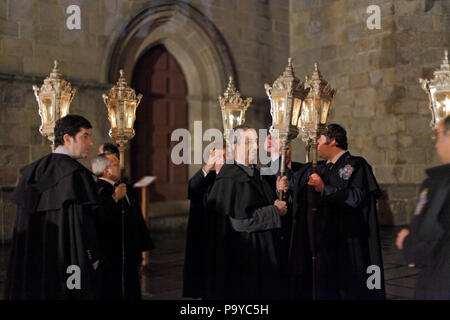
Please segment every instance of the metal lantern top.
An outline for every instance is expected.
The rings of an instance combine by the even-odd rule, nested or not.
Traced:
[[[311,77],[305,76],[305,87],[311,89],[305,99],[300,118],[298,122],[298,127],[300,131],[299,135],[303,141],[307,142],[311,140],[317,139],[319,134],[320,134],[326,129],[326,125],[329,113],[329,109],[332,101],[336,93],[336,89],[332,89],[328,82],[323,77],[319,70],[319,65],[316,61],[314,65],[314,71]]]
[[[444,58],[440,67],[440,69],[434,71],[434,78],[430,80],[420,78],[419,81],[422,85],[422,87],[427,93],[429,100],[429,108],[432,114],[432,118],[430,125],[432,129],[436,129],[438,126],[440,121],[447,116],[450,115],[450,67],[448,57],[448,50],[445,50]]]
[[[298,133],[297,127],[302,108],[302,104],[310,89],[308,88],[295,76],[292,65],[292,59],[289,57],[287,66],[281,76],[276,79],[272,86],[265,84],[266,93],[271,103],[272,126],[269,131],[278,130],[280,140],[285,143],[297,137]]]
[[[41,125],[39,129],[40,133],[48,138],[52,143],[52,149],[54,145],[54,128],[57,120],[69,114],[70,105],[76,92],[76,89],[71,87],[71,84],[63,79],[60,71],[58,67],[58,61],[54,59],[54,66],[49,76],[44,79],[43,85],[39,88],[35,85],[32,86],[37,101],[39,106],[39,114],[41,118]]]
[[[244,100],[241,96],[239,91],[236,89],[233,77],[229,75],[229,80],[227,88],[223,95],[219,96],[218,98],[222,113],[222,117],[225,136],[227,136],[227,133],[235,127],[241,125],[245,123],[245,111],[249,108],[253,98],[250,97]]]
[[[108,118],[111,125],[110,136],[120,144],[124,143],[133,138],[135,134],[134,129],[134,122],[136,118],[136,110],[143,96],[140,94],[136,95],[135,90],[127,86],[123,70],[120,70],[120,76],[116,85],[109,90],[109,95],[103,94],[102,96],[105,104],[108,109]]]

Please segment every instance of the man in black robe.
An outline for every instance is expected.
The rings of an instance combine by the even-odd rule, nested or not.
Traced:
[[[318,149],[319,156],[326,160],[318,164],[318,173],[311,173],[311,167],[306,167],[297,173],[295,190],[295,224],[291,240],[290,259],[290,266],[294,281],[292,291],[295,297],[305,297],[310,289],[311,281],[306,278],[311,275],[311,245],[313,238],[317,246],[317,299],[385,299],[383,268],[376,210],[376,200],[381,193],[370,165],[361,157],[352,156],[347,150],[346,130],[337,124],[330,124],[325,135],[320,135]],[[312,216],[312,197],[318,197],[318,211],[314,227]]]
[[[293,218],[293,194],[292,189],[288,189],[288,185],[294,186],[295,182],[295,173],[305,165],[291,160],[291,145],[288,144],[285,157],[286,162],[285,169],[285,176],[280,179],[281,161],[281,148],[279,139],[269,134],[264,144],[264,148],[270,155],[270,161],[268,166],[267,179],[279,196],[279,188],[277,188],[277,184],[283,183],[287,186],[283,190],[283,198],[287,203],[288,210],[286,215],[281,217],[280,248],[280,260],[284,286],[283,292],[288,299],[289,295],[289,283],[290,279],[288,276],[288,257],[290,242],[290,237],[292,232]]]
[[[137,197],[132,187],[124,183],[120,183],[121,173],[119,160],[115,154],[100,154],[92,160],[92,170],[98,178],[97,185],[101,206],[99,213],[99,219],[98,228],[101,247],[105,256],[105,264],[103,270],[103,298],[108,299],[114,299],[137,300],[141,299],[140,278],[139,273],[142,261],[142,252],[153,249],[153,243],[143,217]],[[122,207],[125,211],[124,232],[125,267],[124,278],[124,296],[122,292]]]
[[[98,204],[95,183],[91,172],[75,159],[86,158],[92,145],[91,134],[91,124],[85,118],[75,115],[68,115],[56,121],[55,132],[55,151],[35,162],[21,169],[21,178],[11,200],[18,206],[5,289],[5,299],[89,299],[98,298],[100,276],[98,268],[103,266],[96,232],[96,214],[95,209]]]
[[[396,243],[398,248],[403,251],[404,257],[412,267],[416,266],[421,268],[415,290],[415,299],[450,300],[450,115],[440,122],[437,130],[436,149],[442,164],[426,170],[428,177],[421,186],[414,217],[408,229],[403,229],[399,232]]]
[[[186,246],[183,277],[183,297],[204,298],[205,272],[205,267],[207,259],[208,233],[208,227],[210,223],[210,218],[206,209],[206,201],[207,195],[214,183],[216,175],[225,163],[225,149],[222,146],[210,149],[210,155],[206,164],[189,180],[188,187],[188,195],[190,202],[190,207],[188,220]]]
[[[276,299],[281,297],[280,289],[281,277],[280,273],[279,232],[281,225],[280,216],[287,213],[286,202],[277,200],[272,188],[254,165],[256,161],[258,149],[258,137],[255,129],[245,126],[238,126],[233,133],[233,140],[234,162],[225,164],[218,175],[207,199],[207,206],[208,214],[214,218],[208,239],[208,261],[206,269],[205,299]]]

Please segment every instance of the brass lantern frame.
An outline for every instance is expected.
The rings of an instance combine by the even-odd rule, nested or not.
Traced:
[[[121,169],[124,169],[124,156],[126,145],[135,135],[134,124],[136,117],[136,110],[139,105],[143,95],[141,94],[136,95],[135,90],[127,86],[127,84],[122,68],[117,84],[109,90],[109,95],[103,94],[102,97],[105,104],[108,110],[108,117],[111,127],[109,134],[111,138],[115,140],[119,147],[120,157],[120,165]]]
[[[431,112],[432,118],[430,122],[430,126],[433,130],[437,129],[440,121],[450,114],[450,67],[448,57],[448,50],[445,50],[443,59],[439,69],[434,71],[434,76],[431,80],[419,78],[419,81],[423,90],[427,93],[429,100],[429,104],[428,106]]]
[[[306,161],[309,162],[309,156],[310,150],[312,147],[312,157],[313,167],[317,162],[317,150],[318,138],[327,131],[327,126],[326,126],[332,101],[337,91],[336,89],[332,89],[330,85],[323,77],[319,69],[319,65],[317,61],[314,65],[314,71],[311,77],[305,76],[305,87],[310,89],[308,95],[304,101],[301,115],[298,124],[299,133],[298,137],[305,141]]]
[[[220,95],[218,98],[221,109],[224,132],[224,138],[228,137],[230,131],[237,126],[245,124],[245,114],[247,110],[250,106],[253,99],[251,96],[245,99],[242,98],[240,92],[236,88],[234,80],[232,76],[229,76],[229,80],[227,88],[223,95]]]
[[[227,88],[223,95],[220,95],[218,98],[221,110],[224,132],[224,138],[226,145],[226,149],[227,151],[226,156],[227,160],[231,159],[233,158],[232,153],[232,143],[230,140],[230,134],[234,128],[245,123],[245,115],[247,110],[250,106],[253,99],[251,96],[245,99],[242,98],[240,92],[236,88],[234,80],[232,76],[229,76],[229,80]]]
[[[271,104],[272,125],[270,128],[270,134],[277,132],[281,143],[281,167],[280,172],[283,176],[285,172],[285,157],[288,143],[298,136],[298,123],[302,110],[303,101],[309,93],[309,89],[295,76],[292,64],[292,59],[288,57],[288,63],[282,75],[275,80],[272,86],[266,83],[265,86],[266,92]]]
[[[47,137],[51,142],[51,147],[53,152],[55,145],[55,139],[54,130],[56,123],[56,121],[70,113],[70,105],[76,92],[76,89],[71,87],[71,84],[62,78],[62,75],[58,66],[58,61],[54,59],[54,66],[49,76],[44,79],[43,84],[39,89],[37,85],[32,86],[35,96],[39,106],[39,114],[41,118],[41,124],[39,131],[42,135]]]

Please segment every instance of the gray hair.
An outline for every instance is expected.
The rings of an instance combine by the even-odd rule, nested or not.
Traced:
[[[91,165],[93,173],[98,177],[102,177],[104,169],[110,167],[111,163],[111,159],[107,158],[105,154],[99,154],[91,160]]]

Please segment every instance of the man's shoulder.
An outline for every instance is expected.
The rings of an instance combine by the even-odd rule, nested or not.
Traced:
[[[22,178],[31,183],[43,183],[43,185],[54,184],[58,181],[70,175],[77,174],[91,175],[91,172],[76,160],[67,155],[51,153],[23,167],[20,171]]]
[[[246,174],[244,170],[237,165],[235,164],[225,164],[221,169],[219,173],[216,178],[216,181],[224,180],[228,180],[230,179],[236,181],[241,181],[243,180],[248,181],[249,179],[248,175]]]
[[[97,181],[95,182],[98,189],[101,190],[106,189],[110,189],[114,190],[114,186],[112,185],[108,182],[102,179],[97,179]]]
[[[354,167],[370,166],[370,165],[364,157],[360,156],[352,155],[348,152],[346,152],[342,157],[342,161],[338,161],[340,162],[342,166],[349,165],[349,164],[353,166]]]
[[[308,165],[308,163],[304,163],[296,162],[292,161],[291,164],[291,168],[293,172],[295,172],[302,169],[303,167]]]

